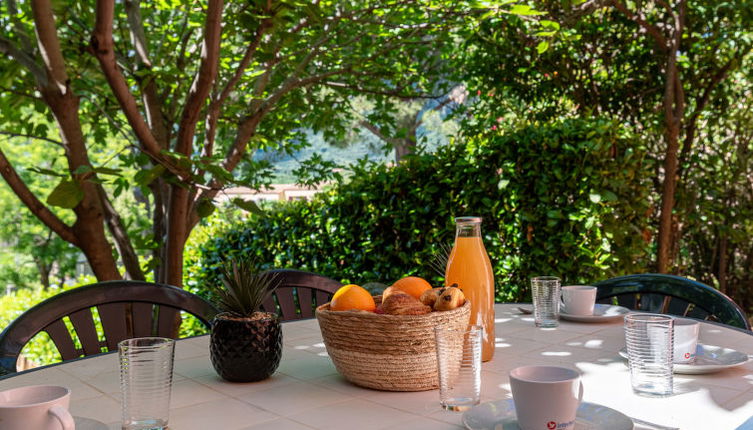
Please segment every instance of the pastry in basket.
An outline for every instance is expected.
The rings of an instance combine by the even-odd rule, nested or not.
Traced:
[[[382,301],[381,308],[382,312],[386,314],[397,315],[421,315],[431,312],[431,307],[425,305],[414,297],[404,293],[398,292],[394,292]]]
[[[429,290],[424,291],[420,297],[420,301],[425,305],[433,307],[440,294],[444,291],[444,288],[434,288]]]
[[[465,297],[462,291],[458,288],[453,286],[444,289],[440,294],[433,306],[433,310],[440,311],[452,310],[462,306],[465,302]]]

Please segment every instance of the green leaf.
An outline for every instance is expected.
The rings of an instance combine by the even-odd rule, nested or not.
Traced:
[[[84,195],[83,191],[77,182],[69,179],[63,179],[48,196],[46,201],[48,205],[69,209],[73,208],[83,199]]]
[[[149,185],[153,181],[164,173],[165,169],[163,165],[157,165],[149,169],[143,170],[136,173],[134,179],[138,185],[145,187]]]
[[[600,194],[592,193],[590,193],[589,196],[589,200],[594,203],[598,203],[600,202],[602,198]]]
[[[197,205],[197,213],[201,218],[205,218],[211,215],[216,209],[216,207],[213,202],[209,199],[201,199]]]
[[[549,42],[547,41],[542,41],[537,45],[537,49],[536,47],[538,53],[541,54],[547,51],[549,47]]]
[[[525,16],[540,15],[544,15],[545,12],[538,11],[532,8],[531,6],[518,4],[512,7],[508,12],[515,15]]]
[[[240,198],[233,198],[231,201],[233,204],[242,209],[260,216],[265,216],[266,214],[258,205],[257,203],[252,200],[244,200]]]

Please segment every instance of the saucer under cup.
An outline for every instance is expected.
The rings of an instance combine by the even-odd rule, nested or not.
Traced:
[[[594,309],[597,290],[596,287],[583,285],[573,285],[569,286],[562,286],[561,291],[563,312],[569,315],[584,316],[589,316],[594,314]]]

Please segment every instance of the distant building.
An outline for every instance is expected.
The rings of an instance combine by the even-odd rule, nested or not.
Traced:
[[[233,199],[239,197],[245,200],[262,201],[280,201],[309,200],[322,189],[318,188],[308,187],[303,187],[293,184],[274,184],[269,187],[261,190],[256,190],[246,187],[235,187],[226,189],[217,195],[216,200],[219,202],[225,202]]]

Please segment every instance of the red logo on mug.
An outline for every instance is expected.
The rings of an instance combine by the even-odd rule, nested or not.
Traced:
[[[684,358],[688,359],[689,357],[690,359],[691,354],[688,352],[686,352],[684,356]]]
[[[547,423],[547,428],[551,430],[554,430],[556,427],[556,422],[552,421],[551,421]]]

